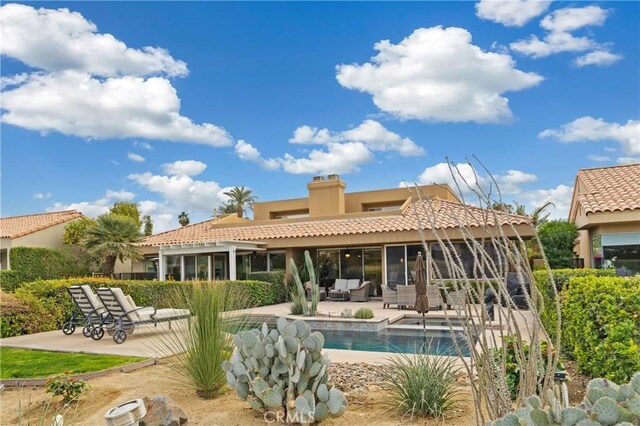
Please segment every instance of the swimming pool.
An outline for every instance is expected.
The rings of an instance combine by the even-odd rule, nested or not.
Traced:
[[[454,340],[451,333],[447,328],[440,326],[440,322],[428,324],[435,328],[423,330],[421,319],[418,327],[411,327],[412,324],[404,323],[405,327],[388,327],[378,332],[370,331],[337,330],[312,328],[313,331],[320,331],[325,339],[325,348],[357,351],[398,353],[416,353],[422,351],[429,354],[438,355],[457,355],[454,344]],[[465,338],[462,332],[456,332],[456,340],[460,346],[464,356],[469,356],[469,349]],[[275,326],[275,316],[258,322],[251,321],[244,327],[260,329],[265,320],[270,327]],[[413,318],[406,318],[400,321],[409,320],[413,322]],[[393,325],[400,323],[396,321]]]

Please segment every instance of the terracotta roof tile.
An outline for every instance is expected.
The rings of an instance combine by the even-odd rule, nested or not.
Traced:
[[[577,180],[583,184],[585,191],[577,193],[577,201],[580,207],[585,214],[593,213],[636,210],[640,209],[640,164],[579,170]]]
[[[319,220],[308,219],[290,223],[270,223],[224,226],[215,224],[214,219],[147,237],[142,246],[158,246],[172,244],[230,240],[239,241],[262,241],[275,239],[317,237],[408,231],[417,231],[418,225],[413,209],[410,205],[406,210],[394,215]],[[486,216],[488,225],[495,225],[494,212],[502,225],[511,224],[525,224],[530,222],[526,217],[496,212],[470,206],[465,213],[464,206],[458,203],[439,199],[431,203],[415,204],[424,229],[440,228],[438,229],[455,228],[462,224],[473,227],[481,226]]]
[[[28,215],[0,218],[0,238],[16,238],[62,223],[75,219],[84,217],[83,214],[75,210],[63,211]]]

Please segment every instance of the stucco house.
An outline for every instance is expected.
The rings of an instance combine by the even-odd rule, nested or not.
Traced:
[[[580,170],[576,176],[569,216],[569,220],[577,225],[580,234],[574,252],[580,258],[584,259],[584,266],[588,268],[614,267],[627,269],[634,273],[640,273],[640,164],[585,169]]]
[[[255,203],[253,220],[242,219],[234,215],[228,215],[147,237],[141,245],[146,261],[134,263],[127,272],[156,272],[160,279],[190,280],[195,279],[243,279],[252,271],[288,270],[289,259],[300,259],[306,249],[322,265],[324,279],[349,278],[371,281],[371,294],[379,294],[382,284],[393,286],[411,283],[410,268],[418,252],[423,250],[418,226],[423,226],[426,241],[436,241],[433,227],[445,229],[453,240],[462,240],[459,226],[462,222],[472,229],[475,237],[482,238],[484,231],[481,225],[486,216],[493,226],[501,226],[507,235],[514,235],[514,230],[526,239],[532,236],[532,229],[528,218],[499,212],[496,220],[502,222],[495,225],[493,213],[487,216],[487,210],[476,207],[466,209],[447,185],[430,185],[419,187],[426,200],[413,204],[410,189],[402,188],[346,193],[346,184],[338,175],[317,176],[307,185],[308,197]],[[463,242],[455,244],[463,258],[467,259],[469,268],[473,269],[473,259],[467,252]],[[444,262],[443,254],[437,244],[430,244],[430,250],[434,260]]]
[[[62,237],[66,225],[71,221],[80,219],[85,217],[83,214],[75,210],[53,212],[0,218],[0,269],[10,269],[10,252],[12,247],[24,246],[25,247],[38,247],[60,249],[64,248]]]

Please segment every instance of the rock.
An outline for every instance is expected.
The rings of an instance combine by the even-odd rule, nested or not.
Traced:
[[[143,399],[147,413],[140,421],[140,426],[178,426],[187,423],[188,418],[184,411],[179,407],[173,404],[171,400],[165,396],[156,396],[151,398],[146,396]]]

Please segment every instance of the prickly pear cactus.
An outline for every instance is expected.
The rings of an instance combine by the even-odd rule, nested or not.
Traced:
[[[222,368],[226,373],[227,381],[241,399],[246,400],[254,410],[263,411],[284,412],[286,418],[299,422],[318,422],[330,417],[339,417],[347,410],[347,401],[343,393],[335,387],[329,388],[327,384],[329,360],[327,354],[321,354],[325,339],[320,332],[312,332],[303,320],[289,321],[279,317],[276,328],[271,329],[264,323],[261,330],[242,331],[232,337],[236,348],[230,360],[223,362]]]
[[[564,406],[559,401],[557,392],[549,391],[547,398],[548,409],[544,410],[541,401],[536,395],[527,399],[524,406],[500,419],[487,423],[488,426],[598,426],[606,425],[631,426],[640,426],[640,371],[632,377],[629,384],[618,385],[605,379],[594,379],[589,382],[586,389],[586,395],[582,403],[577,407]]]

